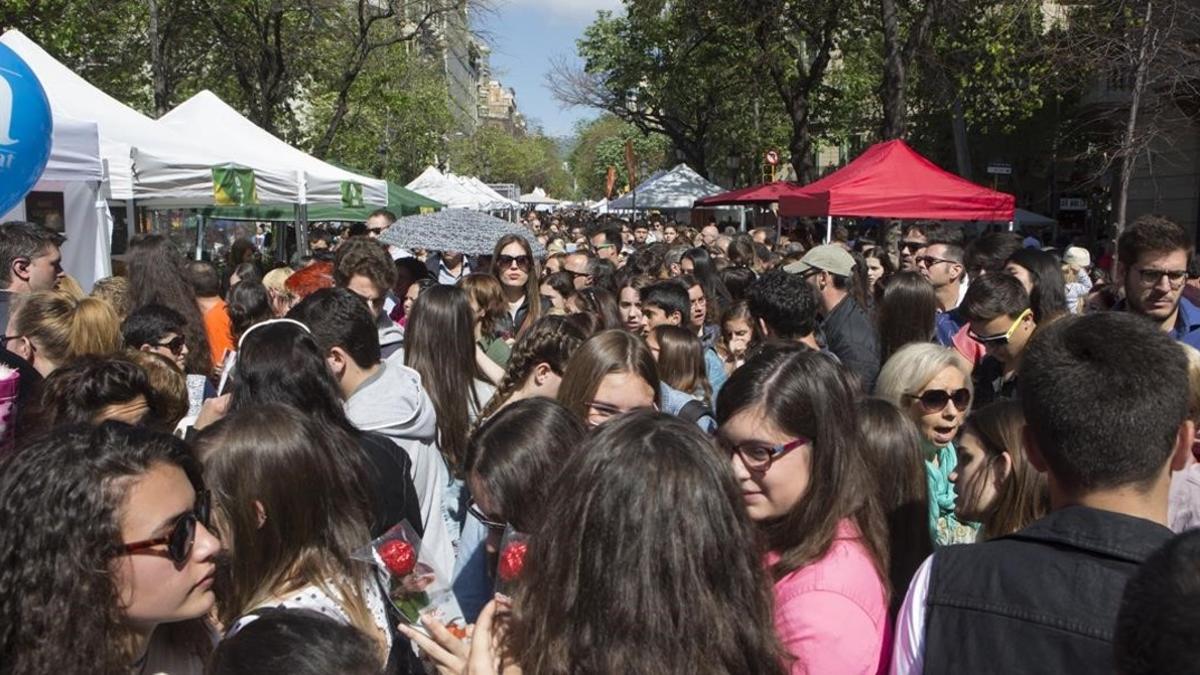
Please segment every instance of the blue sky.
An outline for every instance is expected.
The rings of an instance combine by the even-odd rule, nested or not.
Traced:
[[[575,59],[575,41],[592,21],[598,9],[618,10],[621,6],[620,0],[496,0],[494,8],[479,19],[476,28],[483,31],[492,48],[491,61],[493,76],[505,86],[515,89],[519,109],[529,119],[541,125],[549,136],[565,136],[571,134],[576,120],[598,116],[598,111],[580,108],[562,109],[545,85],[545,76],[553,59],[564,56]]]

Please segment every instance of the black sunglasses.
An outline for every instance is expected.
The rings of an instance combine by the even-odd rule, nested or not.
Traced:
[[[971,400],[971,391],[965,388],[960,388],[952,391],[933,389],[927,390],[918,395],[909,394],[905,395],[916,400],[926,412],[935,412],[943,410],[952,400],[957,409],[961,411],[966,409]]]
[[[170,341],[163,343],[158,343],[156,346],[166,348],[174,355],[178,356],[184,347],[187,339],[183,336],[177,336]]]
[[[902,252],[914,252],[927,246],[927,242],[907,241],[901,241],[899,245],[899,250]]]
[[[197,521],[210,529],[211,501],[210,493],[205,489],[198,493],[193,511],[180,516],[167,536],[125,544],[124,551],[127,555],[165,544],[167,545],[167,556],[177,565],[184,565],[190,556],[193,547]]]
[[[528,270],[531,262],[530,257],[526,255],[513,256],[505,255],[499,255],[496,259],[498,266],[502,269],[510,268],[515,263],[521,270]]]

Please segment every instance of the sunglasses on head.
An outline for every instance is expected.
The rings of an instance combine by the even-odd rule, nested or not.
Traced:
[[[157,346],[160,347],[167,348],[172,354],[177,356],[180,354],[186,343],[186,338],[183,336],[177,336],[171,340],[164,343],[158,343]]]
[[[918,395],[911,394],[905,395],[912,399],[915,399],[926,412],[937,412],[943,410],[952,401],[957,409],[961,411],[966,409],[971,400],[971,391],[965,388],[960,388],[955,390],[946,390],[932,389],[924,391]]]
[[[179,566],[185,564],[190,556],[195,538],[196,526],[198,522],[210,529],[211,499],[207,490],[202,490],[197,495],[193,511],[182,515],[176,521],[167,536],[124,544],[124,552],[130,555],[165,544],[167,557]]]
[[[509,268],[515,263],[521,270],[528,270],[531,262],[530,257],[526,255],[512,256],[502,254],[497,257],[497,262],[501,269],[505,269]]]

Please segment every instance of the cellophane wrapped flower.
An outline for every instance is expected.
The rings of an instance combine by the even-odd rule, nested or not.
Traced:
[[[511,600],[512,591],[520,580],[524,566],[527,552],[530,543],[528,534],[519,532],[509,525],[506,529],[502,538],[497,562],[496,579],[496,593]]]
[[[405,621],[422,631],[421,616],[429,616],[446,625],[451,632],[461,638],[466,636],[463,614],[452,590],[452,576],[446,571],[437,570],[432,560],[422,554],[421,539],[406,519],[354,553],[355,558],[372,563],[388,591],[389,599]]]

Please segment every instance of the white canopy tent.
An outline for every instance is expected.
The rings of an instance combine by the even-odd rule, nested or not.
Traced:
[[[520,206],[515,202],[505,198],[475,178],[459,176],[451,173],[444,174],[431,165],[405,187],[429,198],[445,204],[447,208],[459,208],[486,211],[508,210]]]
[[[175,130],[164,127],[104,93],[60,63],[17,30],[10,30],[0,37],[0,41],[19,55],[37,75],[55,113],[96,123],[100,137],[100,155],[106,166],[106,197],[119,200],[137,199],[139,203],[161,206],[192,206],[217,204],[213,170],[241,169],[253,171],[255,192],[260,203],[298,203],[303,187],[294,169],[281,170],[256,162],[256,158],[245,152],[223,152],[195,143]]]
[[[685,164],[681,163],[664,173],[652,177],[629,193],[610,201],[607,205],[608,210],[646,209],[669,210],[691,210],[696,199],[724,192],[723,188],[705,179]]]
[[[358,205],[353,198],[360,197],[362,203],[386,207],[388,198],[386,181],[357,174],[322,161],[286,143],[253,123],[207,89],[198,93],[163,116],[158,123],[178,134],[185,134],[192,140],[224,153],[234,154],[245,152],[257,157],[256,164],[289,167],[300,173],[303,187],[299,203]],[[349,194],[359,189],[362,195]]]
[[[100,138],[97,124],[54,115],[50,158],[30,197],[8,213],[0,217],[0,222],[11,220],[27,220],[35,216],[42,221],[52,220],[54,215],[62,217],[61,226],[67,240],[62,249],[64,270],[89,291],[96,280],[111,274],[110,242],[112,227],[111,215],[101,192],[104,174],[100,151]],[[46,200],[62,211],[53,215],[48,212],[30,213],[26,205]],[[55,222],[41,222],[54,228]]]
[[[532,192],[520,196],[520,203],[523,205],[558,205],[561,201],[549,197],[544,189],[537,187]]]

